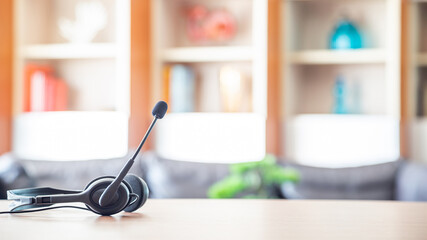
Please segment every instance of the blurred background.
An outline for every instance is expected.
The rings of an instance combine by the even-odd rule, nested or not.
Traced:
[[[94,177],[105,174],[115,175],[138,144],[152,119],[151,109],[157,101],[163,100],[169,103],[168,114],[156,126],[133,171],[146,179],[155,198],[189,197],[248,197],[404,200],[427,201],[427,191],[421,182],[427,181],[427,147],[427,94],[427,3],[423,1],[389,0],[326,0],[322,1],[278,0],[1,0],[0,5],[0,140],[0,198],[9,188],[45,185],[81,189]]]

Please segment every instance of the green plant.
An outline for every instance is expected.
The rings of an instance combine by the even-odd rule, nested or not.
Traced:
[[[232,198],[236,197],[251,198],[277,198],[277,186],[285,182],[297,182],[299,179],[299,175],[296,170],[289,168],[284,168],[276,164],[276,158],[272,155],[266,155],[264,159],[257,162],[253,162],[234,164],[230,166],[230,175],[224,179],[212,185],[208,191],[208,198]]]

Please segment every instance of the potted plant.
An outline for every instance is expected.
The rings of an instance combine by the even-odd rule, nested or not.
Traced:
[[[230,166],[230,175],[224,179],[216,183],[210,187],[207,194],[209,198],[276,198],[280,197],[278,190],[278,186],[286,182],[296,183],[299,179],[299,175],[297,171],[293,169],[280,166],[276,163],[276,158],[272,155],[266,155],[264,159],[260,161],[234,164]]]

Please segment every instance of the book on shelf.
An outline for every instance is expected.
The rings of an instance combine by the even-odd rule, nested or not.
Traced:
[[[162,98],[168,101],[170,108],[170,112],[180,113],[181,112],[252,112],[252,97],[251,93],[252,87],[250,79],[246,76],[242,70],[237,67],[230,65],[223,65],[215,75],[216,67],[213,71],[209,70],[210,76],[203,75],[195,71],[194,67],[182,64],[173,64],[164,66],[162,74]]]
[[[57,79],[55,86],[55,91],[54,111],[64,111],[68,109],[68,87],[66,83],[63,79]]]
[[[162,95],[162,99],[167,102],[170,103],[170,97],[169,99],[170,89],[170,80],[171,66],[169,65],[165,65],[163,69],[163,84]]]
[[[67,110],[68,98],[68,87],[64,80],[56,78],[53,70],[50,66],[29,64],[25,67],[24,82],[24,103],[23,110],[24,112],[47,111],[63,111]]]
[[[163,70],[163,81],[164,85],[163,90],[163,97],[168,100],[170,106],[171,112],[195,112],[195,75],[193,70],[191,67],[179,64],[175,64],[177,65],[165,66]]]

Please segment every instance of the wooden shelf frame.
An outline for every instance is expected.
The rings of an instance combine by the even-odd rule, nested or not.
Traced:
[[[0,139],[0,155],[10,151],[11,147],[11,142],[12,136],[11,132],[12,124],[12,103],[13,67],[13,49],[14,45],[13,40],[13,26],[14,22],[13,17],[13,0],[4,0],[0,2],[0,27],[2,36],[0,39],[0,107],[0,115],[2,120],[0,122],[0,131],[2,135]]]

